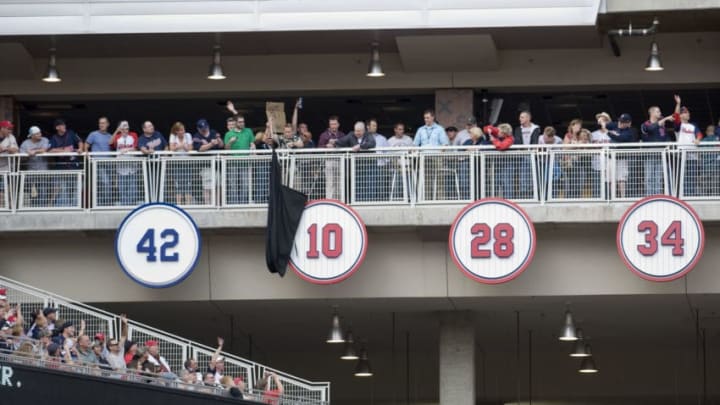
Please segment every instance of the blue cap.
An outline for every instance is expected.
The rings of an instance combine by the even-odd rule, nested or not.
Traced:
[[[631,122],[632,120],[632,119],[629,113],[624,113],[620,115],[619,120],[621,122]]]
[[[198,120],[196,125],[197,129],[207,129],[209,128],[209,124],[207,120],[205,119],[201,119],[199,120]]]

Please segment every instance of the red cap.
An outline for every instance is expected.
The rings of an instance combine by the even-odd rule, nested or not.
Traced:
[[[11,121],[5,120],[1,121],[0,122],[0,128],[7,128],[11,129],[14,128],[14,127]]]
[[[6,300],[7,298],[7,290],[5,288],[1,288],[0,291],[0,300]]]
[[[499,133],[499,132],[498,128],[491,125],[486,125],[483,129],[486,134],[489,134],[493,136],[497,136]]]
[[[104,333],[99,332],[101,333],[95,333],[95,340],[104,341],[105,341],[105,337]]]
[[[158,342],[154,340],[149,340],[145,342],[145,346],[148,347],[154,346],[158,346]]]

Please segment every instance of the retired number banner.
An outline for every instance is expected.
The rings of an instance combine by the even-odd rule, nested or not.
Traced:
[[[332,284],[340,282],[351,276],[361,265],[364,260],[367,250],[368,239],[365,225],[359,216],[353,209],[339,201],[333,200],[316,200],[308,202],[303,213],[295,238],[294,246],[290,258],[290,266],[302,279],[315,284]]]
[[[529,265],[533,259],[536,247],[536,237],[534,225],[522,208],[506,199],[489,198],[472,202],[460,212],[451,226],[448,243],[451,256],[458,268],[468,277],[478,282],[486,284],[497,284],[509,281],[519,276]]]
[[[655,195],[639,201],[629,208],[619,223],[616,240],[618,251],[627,268],[645,280],[662,282],[675,280],[689,273],[701,258],[704,247],[704,228],[696,212],[686,203],[674,197],[663,195]]]

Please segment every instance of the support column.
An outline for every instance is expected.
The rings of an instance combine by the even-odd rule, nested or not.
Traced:
[[[440,313],[439,365],[439,375],[440,405],[474,405],[476,397],[475,384],[475,329],[471,312],[467,311],[455,311]]]
[[[444,127],[455,126],[460,130],[464,129],[468,118],[474,115],[474,92],[470,89],[439,89],[435,91],[435,109],[437,122]]]
[[[14,121],[15,119],[14,101],[13,97],[9,96],[0,96],[0,121],[5,120],[9,120]]]

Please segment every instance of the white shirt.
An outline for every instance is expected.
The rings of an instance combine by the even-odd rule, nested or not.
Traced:
[[[403,134],[401,137],[393,136],[391,137],[387,140],[388,146],[393,147],[409,147],[413,146],[413,142],[412,138],[407,135]]]
[[[169,365],[163,356],[159,356],[159,359],[155,359],[152,355],[148,354],[148,361],[154,365],[158,366],[162,366],[168,372],[172,372],[170,367]]]
[[[460,146],[464,144],[465,142],[471,138],[469,132],[466,128],[458,133],[452,143],[452,145],[456,146]]]
[[[695,133],[696,131],[696,125],[689,123],[681,123],[676,133],[677,144],[683,145],[682,149],[689,149],[694,148],[696,137]],[[697,160],[698,158],[697,153],[687,153],[687,159],[692,160]]]
[[[555,135],[551,144],[560,144],[562,143],[562,139],[556,135]],[[538,144],[548,144],[545,140],[545,136],[540,136],[538,140]]]
[[[171,134],[169,140],[169,145],[177,145],[176,153],[185,153],[189,152],[182,148],[186,145],[190,145],[192,149],[192,135],[188,133],[185,133],[182,139],[182,142],[180,142],[180,138],[174,134]]]
[[[607,129],[604,133],[603,131],[599,129],[591,133],[591,143],[610,143],[611,139],[609,135]]]

